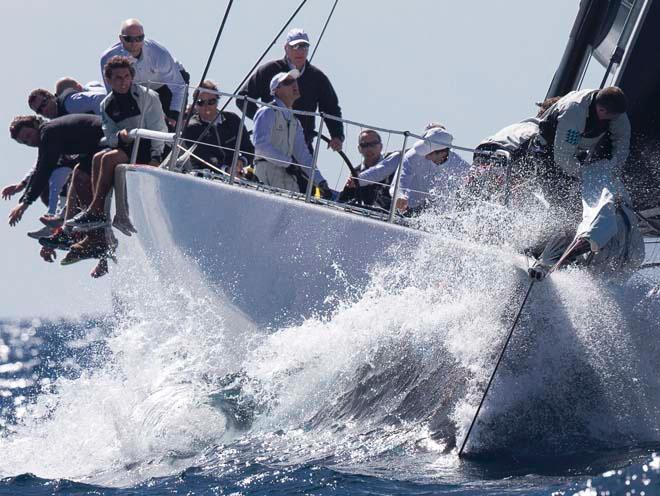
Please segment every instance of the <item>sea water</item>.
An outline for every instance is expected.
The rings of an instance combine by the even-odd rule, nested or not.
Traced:
[[[0,322],[0,494],[582,494],[660,494],[660,370],[658,340],[660,298],[652,291],[658,279],[643,272],[627,280],[609,280],[573,267],[535,285],[465,450],[477,459],[460,459],[457,454],[527,286],[524,257],[515,254],[522,229],[503,239],[492,236],[492,219],[471,219],[452,224],[453,239],[440,229],[413,253],[393,266],[375,268],[368,283],[329,315],[313,316],[295,324],[275,329],[259,329],[233,307],[231,299],[212,289],[192,271],[183,270],[169,278],[153,270],[137,242],[126,242],[131,257],[113,269],[124,301],[115,314],[72,321],[29,320]]]

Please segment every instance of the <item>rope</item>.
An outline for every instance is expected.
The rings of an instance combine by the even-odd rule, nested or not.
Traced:
[[[327,27],[336,7],[339,0],[335,0],[334,4],[326,21],[323,28],[321,33],[318,39],[314,49],[309,59],[310,64],[320,44],[321,40],[323,37]]]
[[[535,281],[536,280],[532,280],[529,286],[512,324],[509,332],[498,358],[497,362],[489,380],[480,402],[458,454],[461,457],[468,440],[471,432],[475,424],[481,409],[484,403],[497,371],[512,336],[514,330],[519,320],[522,311],[527,301]]]

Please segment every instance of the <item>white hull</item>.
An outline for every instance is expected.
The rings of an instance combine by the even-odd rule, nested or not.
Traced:
[[[137,231],[136,237],[160,273],[167,277],[173,264],[180,263],[181,257],[197,265],[197,270],[206,280],[206,285],[220,292],[254,323],[261,326],[298,322],[311,315],[331,310],[336,299],[358,294],[367,282],[370,268],[379,263],[388,263],[398,256],[405,256],[424,234],[415,230],[289,198],[154,168],[126,166],[118,174],[125,174],[127,198],[131,220]]]

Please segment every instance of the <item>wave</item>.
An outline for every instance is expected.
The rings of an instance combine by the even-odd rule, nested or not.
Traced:
[[[94,364],[73,377],[59,376],[27,406],[26,414],[6,427],[0,440],[0,475],[32,473],[47,479],[65,478],[109,486],[126,486],[209,463],[220,471],[236,453],[261,463],[280,465],[317,462],[339,469],[378,474],[385,470],[403,478],[452,477],[459,465],[455,449],[467,430],[514,314],[526,289],[525,258],[513,253],[532,238],[539,220],[523,212],[514,217],[491,208],[452,222],[430,215],[420,221],[436,227],[414,252],[394,264],[374,268],[367,286],[352,288],[353,297],[339,303],[331,315],[312,317],[297,325],[275,329],[256,328],[217,288],[209,285],[195,263],[184,258],[176,263],[161,261],[134,241],[126,242],[114,285],[124,304],[109,334],[102,336]],[[660,300],[648,294],[654,282],[639,274],[625,283],[608,281],[582,270],[568,269],[535,286],[467,448],[476,455],[559,456],[659,443],[660,398],[657,339]],[[492,238],[496,224],[512,227],[507,237]]]

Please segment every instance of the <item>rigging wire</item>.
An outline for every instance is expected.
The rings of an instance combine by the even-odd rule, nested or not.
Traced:
[[[302,2],[290,17],[268,47],[249,71],[245,77],[238,86],[234,93],[238,93],[242,86],[251,75],[254,70],[261,62],[265,56],[307,1],[308,0],[302,0]],[[229,13],[233,0],[230,0],[217,35],[214,46],[208,59],[207,64],[200,82],[200,87],[205,79],[217,45]],[[198,139],[200,142],[206,136],[212,127],[212,123],[209,123],[200,135]],[[192,108],[186,117],[184,128],[186,127],[193,113]],[[225,110],[231,100],[228,99],[219,110],[220,113]],[[196,98],[199,93],[198,87],[193,94],[193,106]],[[192,145],[196,148],[197,145]]]
[[[238,93],[242,87],[244,83],[248,80],[252,73],[259,65],[263,59],[267,54],[298,13],[300,11],[307,1],[308,0],[303,0],[273,39],[269,46],[267,47],[240,83],[238,85],[234,93]],[[219,111],[223,111],[228,105],[230,100],[227,100],[223,106]]]
[[[515,317],[505,342],[503,346],[493,371],[491,375],[475,414],[459,451],[458,455],[461,457],[471,432],[475,424],[481,409],[484,403],[495,376],[516,326],[518,322],[523,309],[527,301],[536,280],[532,279],[522,302]]]
[[[199,84],[200,86],[206,78],[217,47],[219,42],[219,40],[223,31],[230,11],[234,0],[229,0],[228,4],[219,29],[212,49],[208,59]]]
[[[184,130],[188,125],[193,113],[194,103],[199,94],[199,88],[206,78],[221,36],[234,0],[229,0],[221,24],[219,28],[211,51],[207,60],[207,62],[199,83],[198,87],[193,94],[193,105],[188,112],[185,106],[187,102],[184,103],[184,109],[181,110],[185,113],[184,125],[182,127]]]
[[[310,64],[320,44],[321,40],[323,37],[330,20],[334,12],[336,7],[339,0],[335,0],[334,4],[326,21],[321,32],[314,49],[309,59]]]

